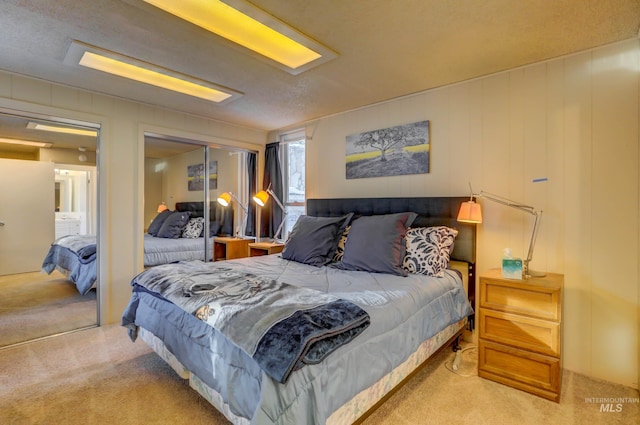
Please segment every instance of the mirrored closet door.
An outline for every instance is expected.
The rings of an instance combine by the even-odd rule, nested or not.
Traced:
[[[254,226],[246,226],[247,222],[253,221],[248,204],[250,186],[249,181],[255,178],[254,166],[248,165],[247,156],[256,154],[236,148],[199,141],[152,133],[146,133],[145,138],[144,227],[145,268],[171,261],[199,259],[210,261],[214,258],[215,237],[245,237]],[[179,234],[172,234],[167,223],[173,224],[172,220],[180,221],[184,217],[186,223],[179,222],[183,231]],[[216,201],[223,193],[229,194],[230,201],[225,207]],[[178,256],[157,258],[154,253],[167,250]],[[188,247],[199,243],[197,258],[192,257],[194,249]],[[185,247],[192,254],[180,253],[181,247]],[[204,238],[205,233],[209,234],[209,238]],[[183,212],[189,213],[185,218]]]
[[[65,269],[53,269],[50,274],[41,272],[43,263],[53,242],[66,235],[83,235],[95,238],[97,226],[97,183],[96,154],[98,145],[99,125],[91,123],[0,110],[0,348],[88,327],[98,326],[97,291],[93,287],[81,294]]]

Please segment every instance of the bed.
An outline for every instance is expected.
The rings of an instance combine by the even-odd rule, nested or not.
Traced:
[[[175,205],[175,210],[159,214],[150,225],[149,231],[154,234],[144,233],[144,267],[150,267],[179,261],[204,260],[204,254],[203,217],[204,213],[203,202],[180,202]],[[51,245],[42,265],[42,272],[49,274],[56,270],[62,273],[69,280],[75,284],[80,294],[85,295],[96,285],[97,277],[97,256],[96,245],[97,239],[95,235],[68,235],[56,239]],[[213,253],[213,237],[233,234],[233,217],[232,210],[223,208],[216,203],[211,205],[210,216],[210,224],[209,253]],[[198,237],[182,237],[186,226],[199,219]],[[171,223],[167,223],[167,215],[179,218]],[[158,233],[165,223],[165,232],[159,235]],[[156,232],[151,228],[156,225]]]
[[[132,295],[122,321],[132,339],[141,338],[199,393],[235,424],[349,424],[359,419],[437,350],[458,338],[464,329],[473,325],[471,304],[473,283],[475,256],[475,226],[457,223],[455,219],[462,197],[422,198],[311,199],[307,203],[307,215],[298,220],[281,254],[209,263],[197,261],[163,265],[144,271],[132,280]],[[260,295],[262,287],[279,285],[293,291],[297,300],[305,299],[314,305],[298,309],[273,320],[273,326],[261,323],[280,310],[290,308],[288,303],[273,302],[265,308],[254,302],[254,291]],[[438,246],[437,254],[446,257],[447,268],[443,267],[442,258],[427,267],[432,275],[423,274],[421,258],[413,258],[413,250],[426,240],[418,236],[449,235],[454,231],[455,243]],[[322,251],[317,234],[333,233],[327,245],[336,244],[331,251]],[[306,333],[296,320],[306,315],[318,328]],[[255,338],[245,341],[249,333],[256,333]],[[437,242],[453,240],[444,236]]]

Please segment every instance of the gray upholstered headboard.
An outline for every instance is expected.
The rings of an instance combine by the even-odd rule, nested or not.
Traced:
[[[320,216],[337,217],[352,212],[357,216],[363,216],[396,213],[410,211],[418,214],[411,227],[425,227],[439,225],[444,225],[459,230],[451,257],[454,260],[467,262],[471,266],[475,265],[476,257],[476,228],[474,224],[461,223],[456,220],[459,208],[462,202],[468,201],[469,197],[412,197],[408,198],[345,198],[323,199],[307,199],[307,205],[306,214],[312,216]]]
[[[457,222],[457,216],[461,203],[469,200],[469,197],[424,197],[402,198],[353,198],[331,199],[308,199],[306,214],[314,216],[336,217],[352,212],[357,216],[363,216],[396,213],[410,211],[418,214],[411,227],[425,227],[437,225],[444,225],[459,230],[451,257],[451,259],[468,263],[468,295],[471,305],[475,305],[475,273],[476,251],[476,225]],[[468,330],[472,331],[475,326],[475,314],[468,317]]]

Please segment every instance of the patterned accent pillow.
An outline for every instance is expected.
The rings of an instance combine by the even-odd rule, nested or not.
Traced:
[[[422,274],[439,277],[444,276],[444,271],[449,265],[450,255],[453,250],[455,239],[458,234],[458,230],[443,226],[434,226],[436,227],[418,228],[413,228],[408,230],[406,236],[406,248],[407,250],[402,267],[410,273]]]
[[[184,238],[198,238],[201,234],[203,230],[204,226],[204,217],[197,217],[195,218],[190,218],[189,220],[183,229],[181,237]]]
[[[344,230],[342,234],[338,243],[337,249],[334,255],[333,260],[334,262],[341,261],[344,253],[344,250],[349,231],[351,228],[351,226],[347,226]]]

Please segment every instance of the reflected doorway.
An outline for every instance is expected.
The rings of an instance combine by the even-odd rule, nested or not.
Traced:
[[[98,144],[99,125],[66,118],[45,117],[0,109],[0,222],[4,223],[0,227],[0,348],[98,325],[97,289],[81,295],[66,273],[54,269],[49,275],[41,272],[43,261],[52,243],[61,235],[82,234],[95,234],[97,227],[97,182],[96,155]]]

